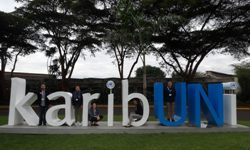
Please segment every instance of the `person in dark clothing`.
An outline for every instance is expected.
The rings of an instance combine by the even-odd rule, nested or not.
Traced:
[[[167,117],[169,121],[173,121],[173,122],[175,121],[173,117],[174,113],[175,100],[176,92],[175,87],[174,89],[172,81],[168,81],[167,84],[166,88],[164,90],[164,95],[167,106]]]
[[[79,125],[81,124],[82,116],[82,109],[83,99],[82,92],[80,88],[81,87],[77,85],[75,88],[75,90],[72,94],[72,104],[74,108],[75,118],[75,125]]]
[[[46,90],[46,86],[45,84],[41,84],[41,89],[38,93],[37,96],[38,94],[38,104],[40,109],[39,118],[39,124],[38,124],[39,126],[44,125],[46,125],[46,118],[45,118],[47,110],[49,105],[49,101],[47,97],[49,95],[47,91]]]
[[[132,121],[136,120],[140,120],[142,118],[143,112],[143,108],[139,100],[140,99],[135,99],[134,98],[133,103],[135,107],[135,111],[130,113],[129,117],[129,121],[128,125],[124,126],[127,127],[132,127],[131,122],[132,124]]]
[[[99,121],[103,119],[103,117],[100,113],[100,112],[97,108],[97,106],[95,102],[93,102],[92,101],[91,106],[88,113],[88,118],[91,124],[91,126],[100,126],[96,123]]]

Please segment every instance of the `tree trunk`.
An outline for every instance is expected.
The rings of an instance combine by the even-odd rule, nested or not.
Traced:
[[[186,83],[189,83],[194,81],[194,76],[189,74],[184,74],[182,77]]]
[[[147,96],[147,82],[146,75],[147,77],[146,72],[146,62],[145,53],[143,53],[143,92],[144,96]]]
[[[68,90],[67,78],[66,77],[67,73],[66,75],[65,70],[63,70],[62,73],[61,88],[61,90],[66,91]]]
[[[20,51],[16,54],[13,67],[11,71],[11,77],[13,77],[13,74],[15,70],[18,58],[19,54],[20,56],[21,51]]]
[[[5,74],[4,76],[5,72],[5,69],[6,65],[4,56],[2,56],[1,59],[1,64],[0,79],[0,100],[3,101],[5,100]]]

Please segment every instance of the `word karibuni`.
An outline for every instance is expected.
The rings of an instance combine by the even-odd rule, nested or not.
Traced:
[[[224,121],[223,92],[223,88],[222,84],[208,84],[208,95],[202,88],[201,84],[189,84],[183,83],[175,83],[176,92],[175,107],[175,115],[177,119],[175,122],[171,122],[165,119],[163,95],[163,83],[154,83],[154,113],[162,125],[169,126],[180,126],[184,124],[187,116],[190,124],[200,128],[201,122],[201,109],[209,123],[218,126],[224,126]],[[10,107],[9,114],[8,125],[16,125],[20,124],[24,121],[31,126],[38,126],[39,118],[38,116],[31,106],[37,99],[37,95],[34,93],[28,93],[26,96],[26,80],[18,78],[12,78]],[[60,91],[51,94],[47,96],[50,101],[53,101],[63,97],[66,103],[50,107],[46,113],[46,120],[49,125],[54,126],[61,126],[64,124],[71,126],[75,121],[75,117],[71,101],[72,93]],[[142,126],[147,122],[149,115],[149,104],[147,99],[142,93],[128,93],[129,86],[128,84],[128,80],[122,80],[122,125],[127,125],[129,121],[128,112],[128,105],[129,101],[135,98],[139,99],[143,107],[143,114],[141,119],[133,122],[131,125],[136,126]],[[88,107],[92,100],[98,99],[100,95],[99,93],[89,94],[91,93],[83,93],[83,100],[82,126],[88,126]],[[113,109],[114,101],[114,94],[110,93],[108,96],[108,103],[107,126],[113,126],[113,117],[114,113]],[[65,117],[62,119],[59,118],[58,113],[61,109],[65,109]]]

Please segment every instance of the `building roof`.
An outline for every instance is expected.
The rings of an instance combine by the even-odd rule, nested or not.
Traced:
[[[14,72],[13,75],[13,77],[18,77],[26,79],[33,79],[42,80],[47,79],[52,77],[52,76],[48,74],[32,73],[15,72]],[[6,79],[10,79],[11,77],[11,72],[5,72],[5,77]]]

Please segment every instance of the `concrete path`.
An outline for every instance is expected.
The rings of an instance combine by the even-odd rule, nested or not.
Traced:
[[[135,134],[156,133],[196,133],[229,132],[250,132],[250,128],[246,126],[239,125],[235,126],[229,126],[225,125],[224,127],[217,128],[219,127],[213,127],[205,128],[205,126],[202,128],[190,127],[186,126],[176,127],[170,127],[162,126],[157,122],[149,122],[145,125],[140,127],[135,127],[127,128],[122,126],[121,122],[115,122],[113,127],[107,127],[107,123],[105,122],[100,122],[100,126],[95,127],[91,127],[73,126],[72,127],[64,126],[57,127],[45,126],[34,127],[25,125],[14,126],[10,126],[6,125],[0,126],[0,133],[5,133],[26,134],[109,134],[118,133],[116,134],[124,133]]]

